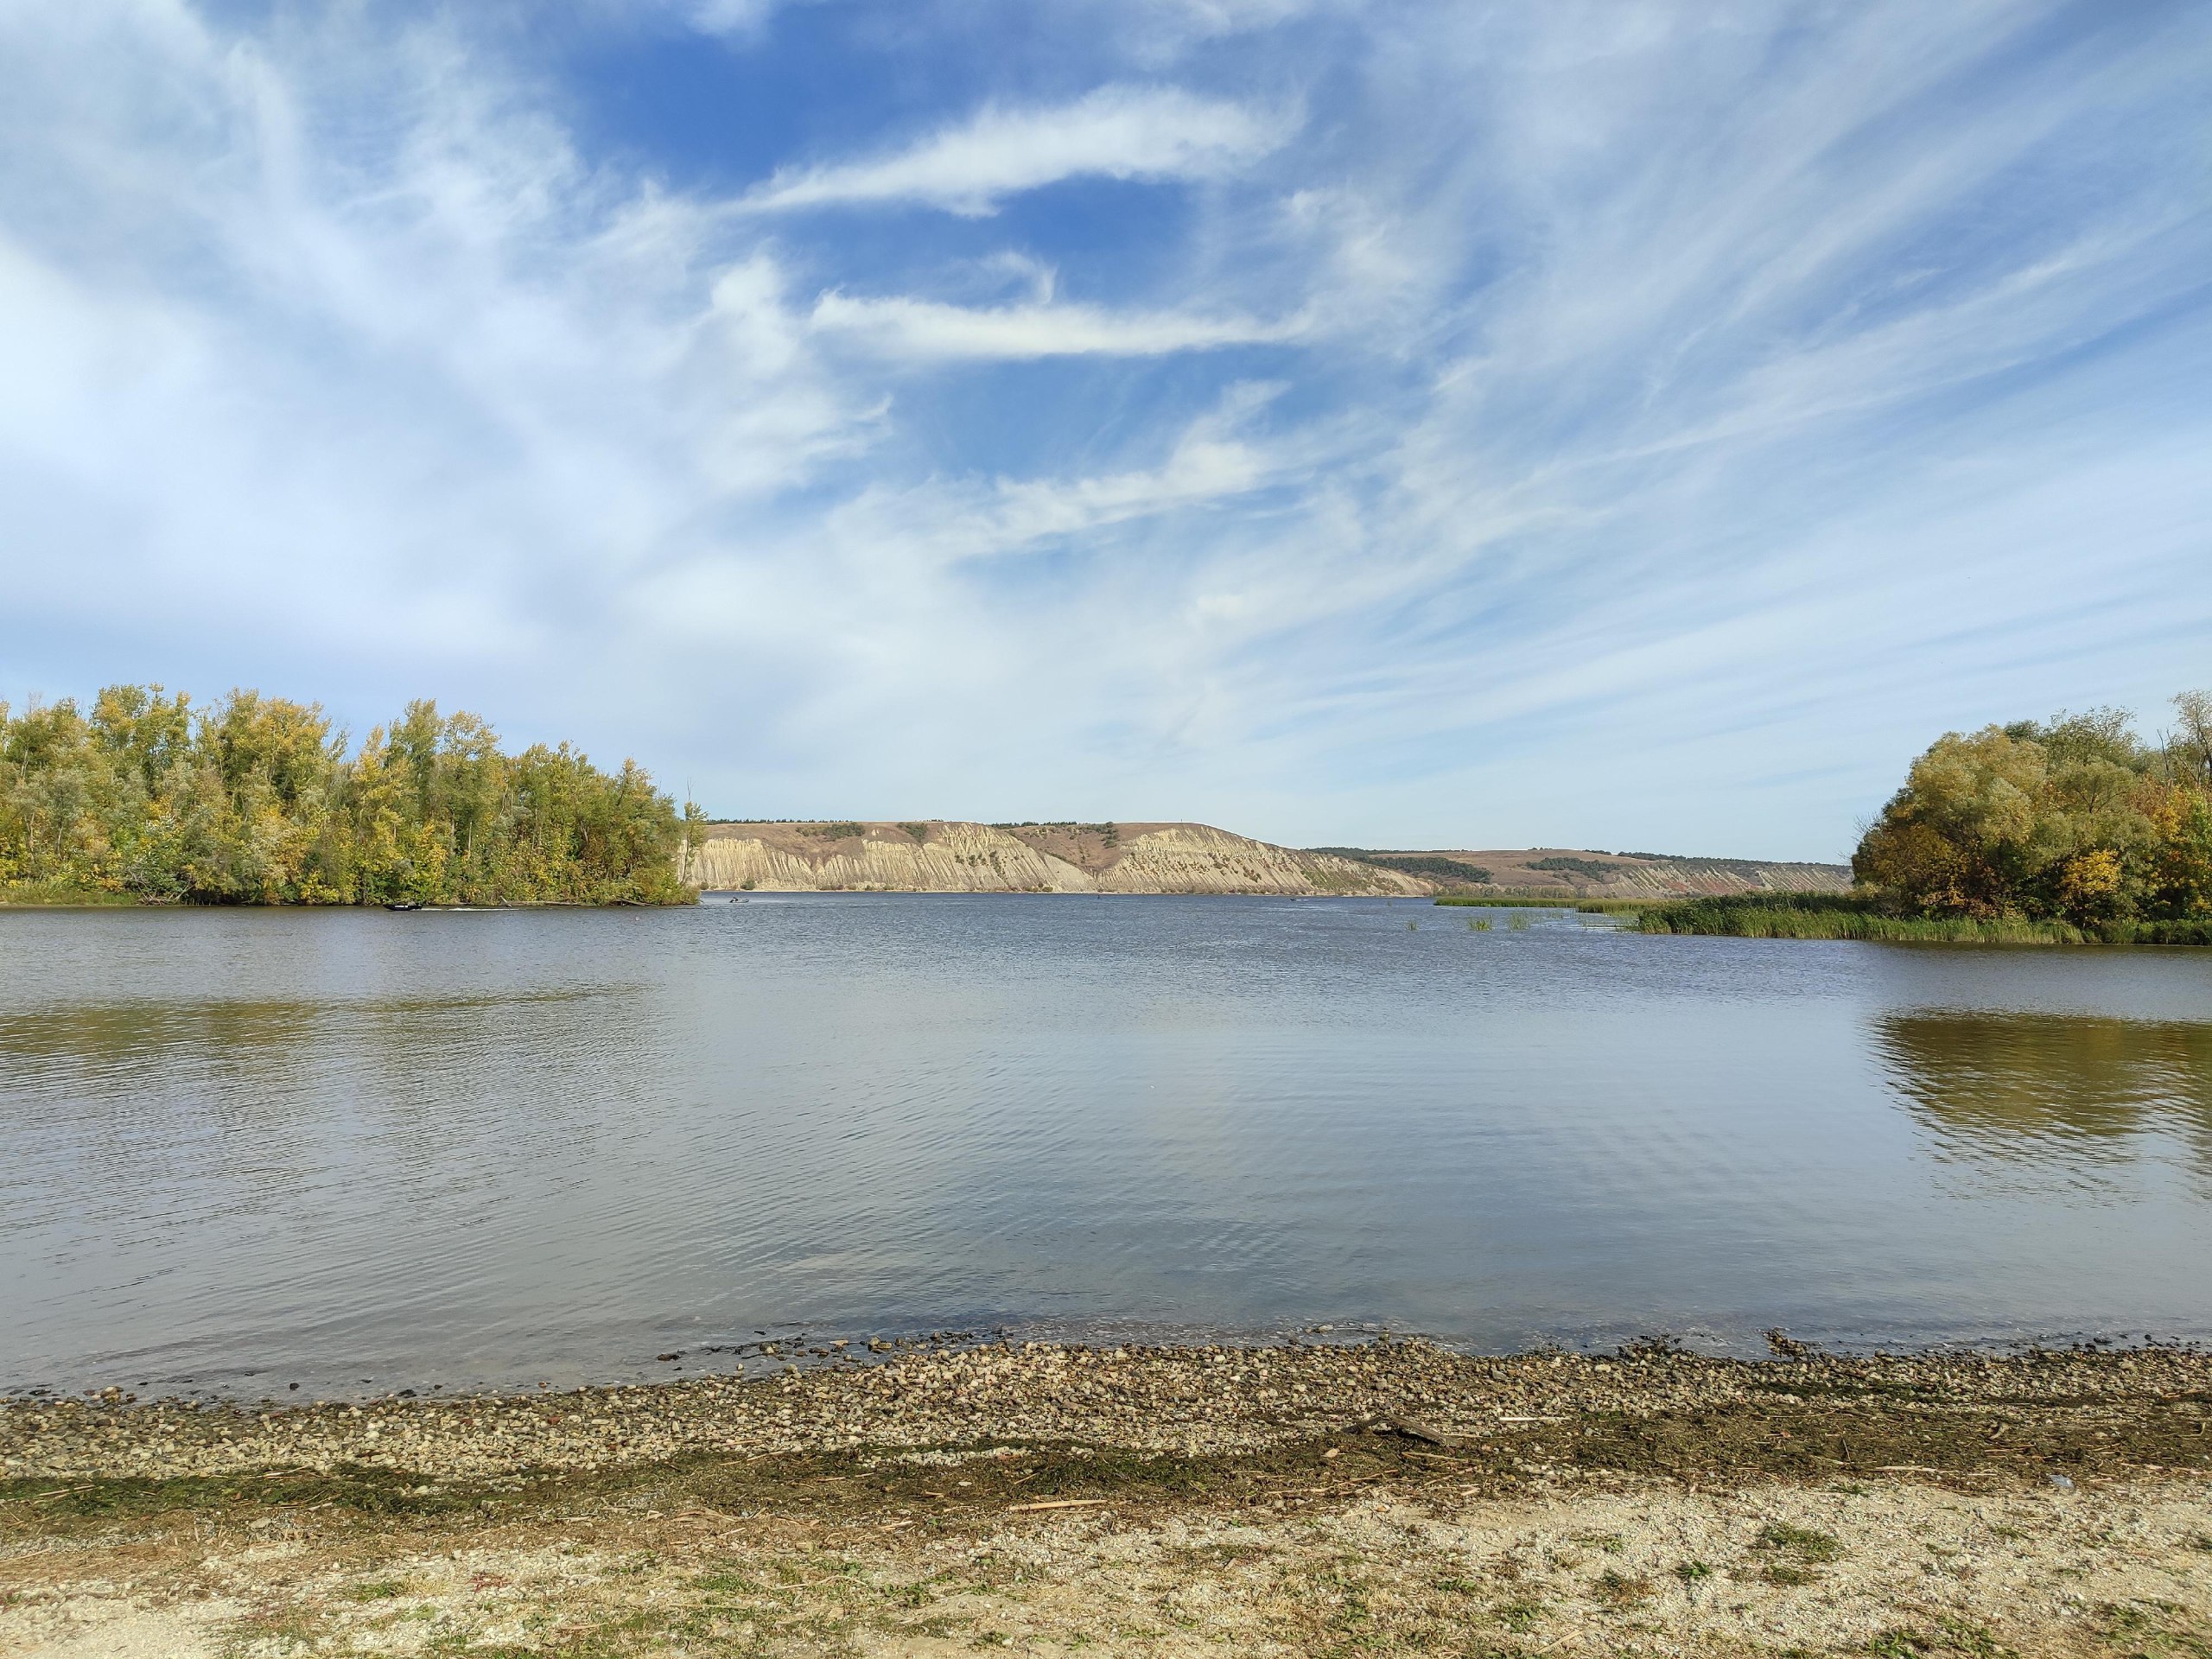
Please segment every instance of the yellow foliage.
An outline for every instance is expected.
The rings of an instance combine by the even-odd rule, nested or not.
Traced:
[[[2184,716],[2182,736],[2155,750],[2135,739],[2122,712],[2108,710],[1942,737],[1912,764],[1905,783],[1862,840],[1853,863],[1859,880],[1880,890],[1897,912],[1924,916],[2056,918],[2088,925],[2132,919],[2193,920],[2212,915],[2212,769],[2203,760],[2212,702],[2194,693],[2176,700]]]
[[[506,756],[486,722],[467,713],[442,718],[433,702],[416,702],[349,756],[321,708],[240,690],[203,710],[158,687],[114,686],[100,692],[88,718],[69,701],[16,715],[0,704],[0,881],[128,890],[145,899],[257,903],[680,901],[689,897],[675,870],[687,828],[634,762],[610,776],[566,746]]]

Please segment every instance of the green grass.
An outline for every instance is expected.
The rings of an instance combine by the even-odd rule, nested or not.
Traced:
[[[21,1506],[45,1520],[144,1517],[181,1510],[247,1514],[271,1508],[334,1508],[367,1516],[423,1517],[500,1513],[524,1501],[518,1490],[488,1484],[450,1484],[426,1491],[415,1474],[348,1465],[327,1473],[245,1473],[234,1476],[118,1477],[68,1480],[41,1477],[0,1479],[0,1507]]]
[[[1314,849],[1351,858],[1357,861],[1404,874],[1471,884],[1487,884],[1492,880],[1491,870],[1464,861],[1437,855],[1363,852],[1338,849]]]
[[[1870,899],[1859,895],[1756,893],[1683,900],[1654,906],[1643,912],[1640,926],[1644,932],[1788,939],[1841,939],[1910,943],[2077,944],[2085,942],[2082,931],[2068,924],[2021,920],[1900,918],[1879,912]]]
[[[57,880],[8,882],[0,885],[0,906],[128,906],[139,902],[134,895]]]
[[[1828,1533],[1774,1521],[1763,1528],[1754,1547],[1785,1552],[1808,1562],[1828,1562],[1840,1558],[1843,1553],[1840,1542]]]
[[[1568,898],[1449,893],[1436,896],[1432,903],[1443,906],[1466,907],[1548,908],[1574,909],[1580,907],[1580,901]]]
[[[1625,867],[1615,862],[1571,856],[1552,856],[1529,861],[1528,868],[1549,872],[1579,874],[1591,880],[1604,880]]]
[[[1896,1628],[1880,1634],[1867,1645],[1866,1651],[1880,1659],[1924,1659],[1925,1656],[1955,1653],[1974,1656],[1977,1659],[2006,1659],[2013,1651],[1999,1642],[1987,1629],[1956,1618],[1939,1617],[1933,1629]]]
[[[1447,893],[1437,895],[1432,901],[1435,906],[1459,907],[1567,909],[1594,914],[1638,913],[1662,901],[1651,899],[1589,899],[1506,893],[1497,894]]]
[[[2097,931],[2101,942],[2156,945],[2212,946],[2212,920],[2177,920],[2173,921],[2141,921],[2109,924]]]
[[[1647,932],[1787,939],[1845,939],[1881,942],[2024,944],[2127,944],[2184,945],[2212,945],[2212,921],[2116,922],[2085,928],[2058,919],[1900,917],[1885,912],[1872,895],[1760,892],[1681,900],[1652,906],[1642,911],[1641,931]]]

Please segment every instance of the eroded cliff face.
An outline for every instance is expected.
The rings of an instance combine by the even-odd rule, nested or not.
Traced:
[[[1489,873],[1489,887],[1506,891],[1573,898],[1669,899],[1759,891],[1847,892],[1853,884],[1848,866],[1583,851],[1557,849],[1449,850],[1445,852],[1376,854],[1377,858],[1404,861],[1445,860]]]
[[[1094,884],[1084,871],[988,825],[963,823],[936,823],[908,829],[892,824],[842,825],[736,824],[715,825],[692,858],[690,880],[708,888],[778,891],[874,890],[972,892],[1091,891]],[[857,827],[859,834],[833,833]]]
[[[1416,894],[1427,890],[1425,883],[1345,858],[1295,851],[1197,824],[1063,824],[1001,826],[937,820],[925,823],[728,823],[715,825],[688,861],[687,880],[715,890]]]
[[[1426,884],[1403,875],[1338,857],[1287,849],[1201,824],[1172,824],[1147,828],[1122,842],[1122,854],[1093,877],[1098,890],[1125,893],[1420,893],[1427,891]]]

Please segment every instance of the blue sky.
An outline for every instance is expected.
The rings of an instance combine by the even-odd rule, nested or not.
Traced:
[[[0,696],[84,694],[118,678],[317,697],[358,734],[415,695],[481,712],[512,741],[571,736],[732,816],[1198,818],[1295,844],[1592,846],[1791,857],[1840,856],[1916,751],[1942,729],[2108,702],[2156,718],[2171,692],[2212,683],[2212,10],[2197,3],[1399,4],[1339,0],[603,0],[472,5],[0,2]]]

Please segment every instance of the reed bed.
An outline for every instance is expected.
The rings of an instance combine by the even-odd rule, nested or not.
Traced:
[[[1887,913],[1872,894],[1757,893],[1682,900],[1649,907],[1643,912],[1640,926],[1644,932],[1770,938],[1864,940],[1875,942],[2018,944],[2080,944],[2212,945],[2212,921],[2114,921],[2083,926],[2056,918],[1907,917]]]
[[[1542,908],[1574,909],[1586,907],[1584,902],[1573,897],[1529,896],[1503,893],[1493,894],[1446,893],[1436,896],[1433,901],[1435,906],[1450,907]]]

